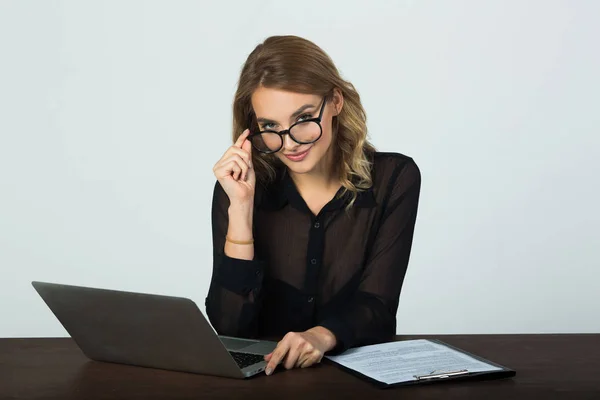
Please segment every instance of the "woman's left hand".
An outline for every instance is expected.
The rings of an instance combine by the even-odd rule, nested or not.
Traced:
[[[336,343],[336,338],[329,330],[320,326],[318,326],[303,332],[289,332],[278,344],[273,352],[265,356],[265,360],[268,364],[265,371],[268,376],[273,372],[278,364],[282,362],[286,369],[291,369],[296,367],[305,368],[320,362],[325,352],[334,348]]]

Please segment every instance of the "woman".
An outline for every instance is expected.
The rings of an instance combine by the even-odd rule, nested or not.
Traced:
[[[214,166],[217,182],[214,189],[212,214],[214,259],[213,275],[206,303],[208,317],[219,334],[240,337],[283,337],[273,352],[266,356],[268,376],[280,362],[287,368],[307,367],[319,362],[326,352],[338,353],[350,347],[383,342],[395,335],[398,301],[410,254],[420,189],[420,171],[411,158],[400,154],[376,152],[367,139],[366,117],[357,92],[349,82],[343,80],[330,58],[312,42],[293,36],[270,37],[250,54],[242,70],[233,106],[233,144]]]

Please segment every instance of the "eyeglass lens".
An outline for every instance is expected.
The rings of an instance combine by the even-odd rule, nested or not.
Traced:
[[[301,122],[291,127],[289,133],[292,139],[299,144],[307,144],[315,142],[321,136],[321,127],[316,121],[307,121],[305,122]],[[266,131],[252,138],[252,143],[257,150],[264,152],[277,152],[283,145],[283,137],[277,133]]]

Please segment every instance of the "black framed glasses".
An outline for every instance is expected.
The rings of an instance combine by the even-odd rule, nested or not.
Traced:
[[[288,129],[280,131],[270,130],[266,130],[250,133],[248,138],[255,149],[262,153],[269,154],[278,152],[283,146],[284,140],[283,135],[288,134],[292,140],[299,144],[310,144],[316,142],[322,135],[322,128],[321,123],[326,101],[326,96],[324,96],[318,117],[314,118],[300,120],[291,125]]]

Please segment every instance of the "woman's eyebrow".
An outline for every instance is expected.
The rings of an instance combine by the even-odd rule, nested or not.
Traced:
[[[295,118],[305,111],[312,108],[316,108],[316,106],[312,104],[305,104],[299,108],[293,113],[291,114],[290,119],[291,120]],[[266,123],[278,124],[278,122],[267,118],[264,118],[260,117],[262,118],[257,118],[257,123],[268,124]]]

